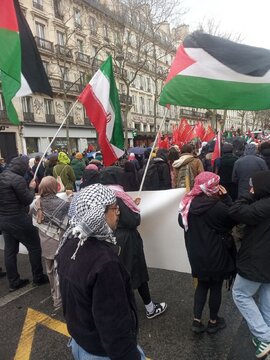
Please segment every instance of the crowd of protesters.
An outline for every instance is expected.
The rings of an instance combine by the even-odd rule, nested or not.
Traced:
[[[17,267],[17,256],[20,242],[27,247],[33,276],[33,285],[38,286],[49,282],[55,311],[62,307],[72,339],[70,343],[75,360],[85,355],[95,355],[97,359],[146,359],[136,340],[138,325],[135,305],[132,290],[137,289],[143,301],[147,318],[151,319],[164,313],[167,308],[166,302],[153,302],[148,284],[149,280],[142,239],[137,229],[140,223],[139,198],[133,199],[127,192],[138,192],[146,170],[142,190],[153,191],[185,188],[185,194],[180,203],[178,221],[184,232],[187,252],[195,284],[193,316],[191,328],[194,333],[208,332],[212,334],[226,327],[226,320],[219,315],[222,298],[222,288],[225,281],[229,289],[232,285],[233,299],[246,321],[253,336],[252,341],[256,348],[256,357],[261,358],[270,352],[270,270],[268,256],[270,229],[270,142],[265,141],[260,144],[251,141],[247,143],[239,137],[231,139],[223,138],[220,156],[213,161],[215,140],[201,144],[200,148],[191,143],[178,146],[140,149],[138,153],[128,152],[111,167],[103,167],[102,152],[76,152],[69,157],[64,151],[54,152],[42,162],[39,156],[29,160],[25,155],[13,159],[7,166],[1,158],[0,169],[0,229],[5,240],[4,260],[10,292],[28,285],[29,280],[20,277]],[[204,325],[201,319],[208,294],[210,311],[208,324]],[[59,189],[67,194],[64,200],[57,196]],[[44,259],[47,275],[43,272],[41,255]],[[256,293],[259,299],[257,303],[253,298]],[[0,277],[6,273],[0,269]],[[56,255],[57,271],[54,265]],[[237,235],[241,248],[236,242]]]

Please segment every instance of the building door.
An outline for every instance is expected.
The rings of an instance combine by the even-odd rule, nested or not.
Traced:
[[[2,157],[5,158],[6,162],[9,163],[12,158],[18,156],[18,153],[16,145],[16,134],[14,133],[4,132],[0,132],[0,152]]]

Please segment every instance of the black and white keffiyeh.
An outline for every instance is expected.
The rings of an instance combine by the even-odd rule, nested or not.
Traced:
[[[115,243],[115,240],[113,236],[113,232],[108,225],[105,219],[105,211],[107,206],[116,203],[116,198],[114,192],[110,189],[100,184],[93,184],[81,190],[72,201],[72,216],[70,220],[70,227],[63,236],[62,240],[57,252],[57,254],[71,234],[78,237],[80,239],[76,250],[71,259],[75,259],[78,250],[90,236],[94,237],[100,240],[103,240]]]

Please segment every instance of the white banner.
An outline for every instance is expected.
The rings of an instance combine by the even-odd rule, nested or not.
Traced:
[[[190,273],[190,267],[186,251],[184,239],[184,233],[178,224],[178,209],[180,201],[186,191],[183,189],[174,189],[170,190],[150,191],[143,191],[141,194],[141,202],[140,207],[142,220],[139,229],[141,235],[144,243],[144,249],[148,267],[179,271],[180,272]],[[20,245],[20,253],[26,253],[26,249]],[[0,235],[0,248],[3,249],[3,239]],[[132,198],[137,198],[137,192],[130,193]]]

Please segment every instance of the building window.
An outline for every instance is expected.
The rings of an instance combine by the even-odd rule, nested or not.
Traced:
[[[54,111],[53,100],[49,99],[44,99],[45,110],[45,114],[50,115],[54,115]]]
[[[136,95],[132,95],[132,103],[134,107],[133,106],[133,111],[137,113],[138,112],[137,105],[137,99]]]
[[[69,68],[65,67],[60,66],[60,70],[62,79],[65,81],[69,81],[69,74],[68,69]]]
[[[31,96],[21,97],[23,112],[26,113],[32,113],[33,111],[33,105],[32,98]]]
[[[62,32],[57,30],[57,44],[63,46],[65,46],[65,34]]]
[[[77,27],[81,27],[82,25],[81,17],[81,13],[79,9],[74,9],[74,16],[75,26]]]
[[[142,97],[140,97],[140,110],[143,115],[145,112],[145,105],[144,98]]]
[[[149,115],[152,115],[153,113],[153,100],[152,99],[148,99],[148,111]]]
[[[104,24],[103,27],[103,35],[105,39],[108,39],[109,38],[108,33],[108,28],[107,24]]]
[[[83,53],[83,40],[79,39],[77,39],[77,48],[79,52]]]
[[[36,27],[36,33],[37,37],[41,39],[45,39],[45,25],[41,23],[37,22],[35,23]]]
[[[40,139],[36,138],[25,138],[27,153],[30,154],[36,152],[38,152],[38,140]]]
[[[150,78],[147,78],[147,91],[150,92],[151,92],[151,82]]]
[[[48,76],[48,62],[44,61],[43,62],[43,66],[46,73]]]
[[[3,94],[1,92],[0,95],[0,110],[5,110],[5,106],[3,98]]]
[[[97,26],[96,19],[94,17],[90,16],[89,19],[89,24],[90,32],[93,36],[94,35],[97,33]]]
[[[33,0],[33,7],[37,8],[35,9],[43,10],[43,0]]]

